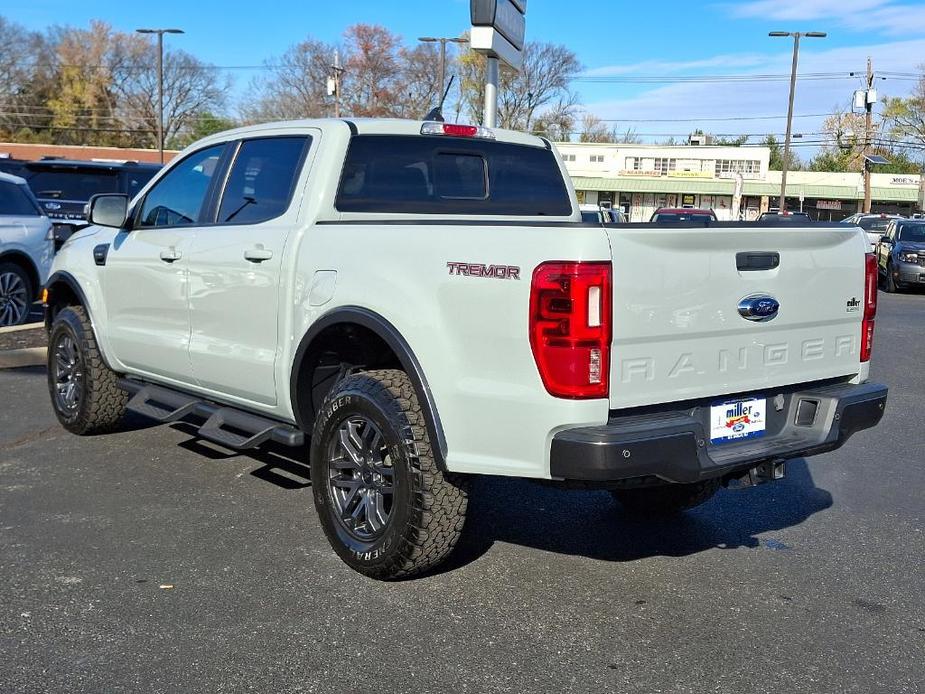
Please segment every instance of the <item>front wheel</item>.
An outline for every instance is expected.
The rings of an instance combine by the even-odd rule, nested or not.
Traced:
[[[894,293],[898,292],[900,288],[894,278],[893,271],[893,267],[890,263],[886,268],[885,289],[887,293]]]
[[[103,433],[113,429],[125,412],[128,394],[118,387],[118,375],[105,364],[96,342],[90,321],[84,307],[72,306],[63,309],[56,315],[49,334],[47,379],[54,411],[59,421],[68,431],[80,435]]]
[[[377,370],[354,374],[339,382],[326,397],[314,425],[310,455],[313,496],[323,530],[334,550],[353,569],[375,579],[390,580],[417,575],[441,563],[455,547],[463,529],[468,497],[467,478],[443,472],[437,466],[421,408],[407,374],[397,370]]]
[[[709,500],[721,486],[719,478],[691,484],[670,484],[632,489],[620,489],[611,491],[612,496],[631,514],[642,516],[662,516],[676,514],[695,507]]]

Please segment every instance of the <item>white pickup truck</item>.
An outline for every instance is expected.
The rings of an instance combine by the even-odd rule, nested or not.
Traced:
[[[427,571],[449,555],[463,527],[472,474],[513,476],[609,490],[629,511],[668,512],[695,506],[730,481],[760,482],[779,478],[786,460],[832,450],[882,417],[888,389],[867,382],[877,296],[877,268],[861,230],[843,225],[706,224],[583,224],[576,197],[549,141],[516,132],[434,122],[378,120],[316,120],[263,125],[216,134],[187,148],[134,198],[103,194],[90,201],[90,227],[74,235],[58,253],[45,297],[49,343],[49,389],[59,421],[77,435],[110,430],[128,407],[165,422],[183,418],[200,424],[199,436],[236,450],[268,442],[296,446],[308,443],[314,499],[321,523],[335,551],[355,570],[385,580]]]

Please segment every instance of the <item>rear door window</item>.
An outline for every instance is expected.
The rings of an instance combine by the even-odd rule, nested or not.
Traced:
[[[471,139],[436,136],[359,135],[351,139],[338,191],[336,206],[339,211],[426,214],[514,215],[525,216],[544,215],[571,216],[571,203],[555,154],[550,150],[540,147]]]
[[[216,221],[220,224],[253,224],[263,222],[282,215],[288,208],[310,140],[309,136],[261,138],[242,142],[236,155],[227,181]]]
[[[40,215],[40,211],[29,197],[21,185],[5,182],[0,182],[0,215],[21,216],[36,216]]]

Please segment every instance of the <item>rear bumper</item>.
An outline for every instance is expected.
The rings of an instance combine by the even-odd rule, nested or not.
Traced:
[[[739,469],[745,469],[762,463],[809,456],[837,449],[855,432],[875,426],[883,416],[888,390],[885,385],[869,384],[839,384],[762,393],[767,399],[767,431],[763,437],[718,445],[709,443],[709,402],[695,403],[683,409],[664,410],[612,417],[605,425],[564,430],[553,437],[550,456],[550,473],[554,479],[596,482],[611,482],[644,477],[655,477],[668,482],[689,483],[720,476]],[[815,403],[815,414],[810,423],[797,421],[797,412],[803,402]]]

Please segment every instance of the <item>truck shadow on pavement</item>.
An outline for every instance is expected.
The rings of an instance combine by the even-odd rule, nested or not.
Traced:
[[[465,534],[445,571],[470,563],[489,550],[496,541],[568,555],[578,555],[601,560],[622,562],[657,556],[681,557],[715,548],[764,547],[774,550],[790,550],[788,545],[773,539],[759,540],[758,535],[800,524],[814,514],[833,505],[832,494],[815,486],[805,460],[797,459],[788,463],[785,480],[757,487],[720,491],[706,504],[669,519],[639,519],[626,514],[607,492],[570,491],[547,487],[526,481],[500,478],[477,478],[472,492]]]
[[[656,556],[680,557],[715,548],[730,549],[745,547],[786,551],[793,548],[772,538],[758,539],[759,535],[798,525],[814,514],[833,505],[831,494],[815,485],[805,459],[789,461],[785,480],[752,488],[721,490],[705,505],[668,519],[640,519],[626,514],[607,492],[566,490],[518,479],[495,477],[477,477],[473,480],[466,529],[452,557],[436,571],[442,573],[477,561],[498,542],[607,561],[624,562]],[[170,425],[192,437],[179,444],[182,448],[217,461],[244,455],[261,465],[249,474],[286,490],[298,490],[311,486],[308,447],[296,449],[268,445],[242,454],[221,450],[196,437],[196,427],[182,422]]]

